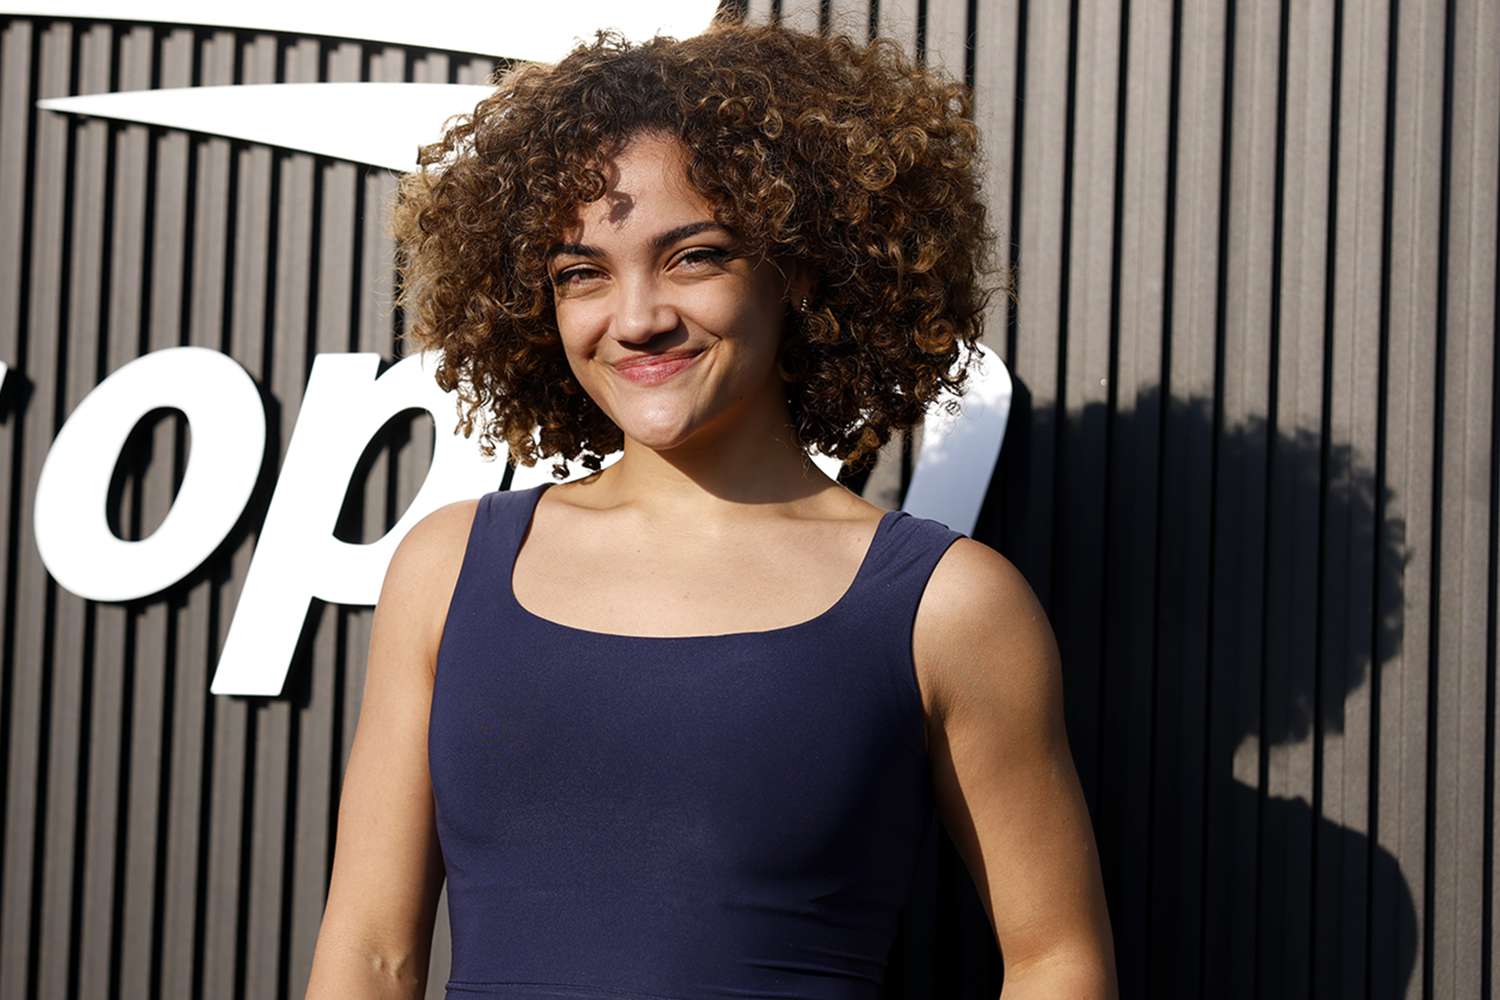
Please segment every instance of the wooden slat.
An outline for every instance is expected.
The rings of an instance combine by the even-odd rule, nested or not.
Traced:
[[[1018,267],[1025,292],[1018,305],[1017,336],[1014,354],[1006,363],[1026,374],[1033,410],[1050,415],[1045,423],[1035,422],[1028,428],[1025,454],[1030,461],[1015,472],[1025,477],[1037,502],[1056,495],[1055,460],[1058,429],[1050,414],[1059,397],[1062,274],[1065,266],[1062,251],[1064,188],[1068,135],[1069,10],[1053,3],[1027,6],[1026,22],[1017,57],[1025,61],[1025,85],[1019,96],[1024,116],[1025,138],[1016,167],[1021,176]],[[1015,512],[1029,526],[1024,535],[1013,540],[1012,557],[1047,607],[1053,605],[1053,569],[1049,556],[1055,521],[1050,502],[1039,502],[1024,512]]]
[[[120,838],[116,823],[126,797],[122,751],[129,693],[134,609],[122,604],[102,603],[94,606],[95,618],[93,716],[88,722],[91,784],[89,795],[87,844],[79,993],[100,996],[117,973],[115,945],[120,936],[120,911],[116,904],[121,867]],[[109,244],[101,248],[107,265],[108,299],[93,381],[109,374],[139,354],[143,255],[140,250],[146,234],[144,193],[139,183],[147,161],[147,129],[110,127],[107,142],[112,164],[106,182],[110,199]],[[117,77],[119,87],[149,86],[154,54],[153,32],[145,27],[119,29]],[[135,505],[124,495],[120,523],[128,529]],[[108,60],[100,69],[110,72]]]
[[[1268,800],[1266,769],[1278,736],[1273,727],[1280,705],[1261,711],[1269,658],[1265,638],[1267,551],[1273,541],[1268,498],[1271,454],[1277,445],[1270,423],[1275,249],[1282,34],[1278,10],[1264,4],[1235,7],[1235,19],[1224,26],[1233,36],[1228,118],[1221,123],[1222,189],[1212,196],[1226,199],[1220,219],[1224,275],[1219,303],[1208,292],[1209,273],[1201,271],[1200,306],[1212,317],[1215,305],[1224,312],[1220,344],[1194,334],[1186,316],[1173,327],[1183,335],[1173,343],[1172,396],[1191,400],[1205,434],[1180,459],[1183,469],[1218,468],[1211,496],[1216,501],[1211,610],[1192,601],[1199,628],[1214,627],[1211,661],[1217,668],[1204,695],[1211,721],[1233,744],[1230,785],[1209,824],[1233,839],[1205,867],[1229,875],[1223,894],[1205,904],[1204,912],[1225,915],[1216,932],[1227,939],[1227,965],[1204,960],[1209,976],[1226,975],[1234,997],[1277,995],[1280,954],[1265,918],[1284,919],[1285,885],[1266,873],[1279,871],[1279,857],[1267,857],[1259,819],[1282,823],[1288,810]],[[1194,575],[1179,584],[1188,592],[1199,591],[1209,580]],[[1223,90],[1198,106],[1217,117]],[[1195,544],[1194,558],[1207,568],[1211,545]],[[1176,653],[1186,665],[1197,655],[1194,640]],[[1222,433],[1213,435],[1217,386]]]
[[[258,804],[246,797],[245,783],[254,779],[249,756],[255,743],[251,730],[256,707],[248,698],[211,698],[208,725],[212,738],[207,827],[209,843],[199,849],[205,851],[204,895],[197,989],[206,995],[231,995],[244,971],[244,958],[238,944],[248,892],[246,882],[254,877],[242,852],[248,835],[244,830]],[[226,349],[262,387],[267,385],[266,311],[272,256],[267,244],[272,212],[272,174],[275,156],[269,148],[234,145],[235,192],[232,291]],[[211,649],[221,650],[243,582],[268,494],[263,487],[252,501],[252,531],[235,539],[211,606],[217,630]],[[239,41],[237,80],[240,84],[276,82],[277,42],[268,36],[243,36]],[[275,410],[268,412],[267,466],[279,468],[280,451]]]
[[[1064,331],[1058,466],[1060,506],[1056,558],[1069,569],[1056,594],[1056,615],[1075,621],[1099,620],[1104,598],[1104,565],[1092,555],[1105,550],[1107,509],[1092,498],[1104,495],[1107,472],[1105,438],[1094,430],[1106,420],[1112,359],[1114,228],[1120,88],[1122,5],[1116,0],[1089,0],[1078,5],[1072,127],[1065,207],[1066,262],[1060,299],[1059,328]],[[1098,790],[1098,744],[1102,706],[1099,701],[1103,651],[1100,628],[1071,629],[1059,637],[1060,650],[1068,667],[1066,678],[1067,717],[1078,773],[1087,797],[1094,798]]]
[[[782,0],[781,9],[780,24],[792,30],[813,33],[818,33],[820,26],[820,0]]]
[[[1378,703],[1380,739],[1377,844],[1393,856],[1402,878],[1372,885],[1372,997],[1425,997],[1430,967],[1427,855],[1428,759],[1432,658],[1433,489],[1434,481],[1437,297],[1445,17],[1442,8],[1401,4],[1396,8],[1395,103],[1389,153],[1393,173],[1390,200],[1388,323],[1387,414],[1383,456],[1388,497],[1381,531],[1395,533],[1389,544],[1406,555],[1393,583],[1402,601],[1400,637],[1384,668]],[[1402,941],[1404,913],[1414,909],[1417,933],[1414,941]]]
[[[141,995],[151,991],[152,934],[158,911],[158,866],[169,863],[159,852],[159,819],[170,791],[161,787],[161,762],[166,728],[168,650],[175,633],[175,609],[165,600],[144,601],[135,619],[129,741],[120,751],[140,770],[129,784],[122,880],[121,965],[117,975],[124,991]],[[145,276],[146,325],[142,332],[142,353],[178,346],[185,341],[183,302],[190,293],[192,260],[185,243],[192,229],[189,199],[190,138],[173,130],[156,133],[148,166],[149,238],[146,248],[149,271]],[[132,485],[141,536],[155,530],[168,513],[174,496],[176,419],[154,421],[150,431],[150,462]],[[154,80],[159,87],[190,86],[196,39],[190,29],[176,28],[158,35]]]
[[[68,93],[73,33],[70,23],[37,24],[28,58],[31,90],[27,98],[33,145],[28,169],[31,198],[22,225],[30,229],[22,243],[20,327],[27,339],[26,364],[13,377],[25,379],[30,394],[14,415],[18,443],[13,455],[26,494],[12,511],[14,549],[7,556],[15,577],[13,633],[8,640],[11,667],[7,762],[7,797],[3,888],[0,892],[0,953],[8,957],[0,974],[0,996],[35,996],[44,982],[55,990],[66,990],[65,974],[58,965],[68,959],[41,940],[47,888],[57,885],[59,868],[70,867],[71,858],[46,850],[48,835],[55,830],[52,799],[66,790],[52,787],[48,772],[55,740],[66,741],[76,725],[76,718],[59,735],[53,727],[54,670],[50,654],[55,634],[55,590],[36,549],[30,493],[57,427],[58,356],[63,334],[59,326],[62,280],[69,122],[59,116],[35,113],[29,106],[35,98]]]
[[[327,742],[334,729],[334,685],[344,656],[338,610],[315,602],[316,631],[312,637],[310,665],[292,685],[306,705],[291,721],[293,726],[295,819],[289,848],[295,848],[282,926],[290,930],[290,950],[283,989],[291,996],[307,984],[326,891],[326,865],[334,812],[333,793],[334,748]],[[340,353],[349,350],[355,228],[354,207],[360,169],[346,162],[318,161],[314,163],[312,212],[317,214],[317,241],[309,245],[313,297],[309,319],[316,353]],[[362,49],[348,42],[324,51],[325,68],[319,77],[332,81],[351,81],[360,79]]]
[[[1014,265],[1016,245],[1014,235],[1015,209],[1012,198],[1012,186],[1018,171],[1014,140],[1019,119],[1019,90],[1023,48],[1019,33],[1020,3],[1009,0],[978,7],[975,27],[976,65],[974,87],[974,115],[983,143],[983,172],[981,180],[991,227],[996,231],[995,265],[1005,271]],[[1013,345],[1007,336],[1011,310],[1011,299],[1003,293],[992,296],[985,316],[984,343],[1012,366]],[[1002,276],[992,276],[990,282],[999,283]]]
[[[1163,404],[1160,381],[1167,316],[1166,294],[1172,125],[1173,31],[1172,12],[1163,5],[1131,5],[1127,27],[1124,141],[1119,213],[1117,347],[1113,373],[1114,413],[1106,415],[1111,422],[1107,516],[1109,578],[1098,626],[1107,656],[1101,691],[1104,709],[1097,751],[1101,795],[1093,800],[1107,895],[1111,901],[1119,980],[1140,995],[1146,968],[1146,930],[1152,871],[1142,861],[1150,854],[1151,812],[1145,802],[1110,793],[1149,771],[1153,744],[1156,559],[1159,531],[1157,508],[1161,460],[1159,444]],[[1181,182],[1191,192],[1190,177]]]
[[[87,786],[87,756],[80,744],[88,730],[77,722],[90,716],[90,613],[85,601],[57,587],[49,653],[55,665],[51,673],[50,733],[44,840],[42,899],[46,901],[40,913],[40,993],[66,995],[77,990],[77,968],[69,953],[78,945],[69,929],[75,908],[83,905],[76,862],[84,856],[80,839]],[[99,246],[101,236],[103,173],[103,126],[64,121],[68,134],[65,158],[58,167],[68,177],[60,228],[62,272],[58,275],[57,378],[50,404],[59,424],[92,385],[100,295]],[[79,29],[72,38],[76,88],[101,89],[98,69],[108,66],[108,34],[95,29]]]
[[[924,56],[925,65],[932,71],[945,73],[958,82],[966,82],[967,43],[972,30],[967,5],[958,3],[929,4],[926,10]]]
[[[209,770],[212,702],[205,685],[214,656],[213,612],[219,567],[210,565],[187,580],[172,639],[177,666],[171,677],[171,744],[169,769],[171,793],[167,803],[164,850],[161,928],[151,952],[160,968],[160,995],[189,995],[194,987],[195,959],[201,942],[198,907],[202,899],[207,832],[200,829]],[[231,287],[233,150],[229,140],[201,137],[194,142],[194,254],[187,325],[188,343],[221,351],[227,346],[224,322]],[[233,33],[220,31],[201,36],[197,41],[198,85],[232,84],[237,43]]]
[[[1260,725],[1252,713],[1257,705],[1256,653],[1251,638],[1259,606],[1241,604],[1242,595],[1224,598],[1229,615],[1211,615],[1218,589],[1238,566],[1238,546],[1214,555],[1215,499],[1231,507],[1230,522],[1245,526],[1242,490],[1215,485],[1215,377],[1221,340],[1221,277],[1228,220],[1222,215],[1229,193],[1229,147],[1240,157],[1245,123],[1226,121],[1235,64],[1234,34],[1227,4],[1182,4],[1175,47],[1176,113],[1169,149],[1172,190],[1166,272],[1169,291],[1163,381],[1157,564],[1151,727],[1156,731],[1149,826],[1149,864],[1134,877],[1144,895],[1125,904],[1120,951],[1134,997],[1168,992],[1182,983],[1174,950],[1199,951],[1200,990],[1244,997],[1250,989],[1248,958],[1231,950],[1254,941],[1254,917],[1245,901],[1254,899],[1254,753],[1248,770],[1235,750]],[[1187,826],[1178,801],[1186,793],[1182,758],[1184,739],[1201,739],[1206,761],[1202,796],[1203,826]],[[1185,927],[1175,917],[1169,885],[1189,886],[1199,882],[1205,920],[1198,928]],[[1195,878],[1175,864],[1189,837],[1203,839],[1202,868]]]
[[[1476,996],[1483,992],[1484,885],[1474,874],[1485,866],[1485,779],[1487,695],[1494,667],[1487,659],[1492,600],[1494,505],[1475,501],[1487,496],[1494,480],[1497,327],[1495,302],[1497,186],[1500,175],[1500,50],[1500,18],[1491,3],[1455,3],[1450,35],[1448,155],[1444,164],[1446,241],[1438,247],[1442,256],[1439,317],[1441,381],[1438,396],[1439,464],[1435,474],[1439,531],[1434,574],[1438,591],[1435,761],[1431,891],[1442,903],[1431,910],[1433,995]]]
[[[296,420],[312,359],[309,347],[312,318],[309,313],[314,252],[312,226],[315,160],[302,152],[278,152],[274,166],[276,187],[275,228],[267,240],[273,263],[274,285],[267,305],[271,324],[265,334],[269,352],[265,374],[267,388],[281,403],[281,418],[270,436],[280,467]],[[255,807],[251,821],[248,868],[276,875],[249,880],[245,991],[252,996],[273,996],[278,989],[282,923],[286,918],[282,866],[285,862],[292,759],[292,703],[288,698],[254,699],[252,794]],[[310,675],[316,671],[326,618],[316,603],[310,607],[303,641],[288,676],[290,690],[306,689]],[[281,52],[278,82],[316,82],[320,73],[320,43],[313,39],[286,43]]]
[[[1340,26],[1339,103],[1336,109],[1336,167],[1330,324],[1328,454],[1323,542],[1322,636],[1319,700],[1323,720],[1321,814],[1332,826],[1329,837],[1319,840],[1314,901],[1321,932],[1314,955],[1313,992],[1318,995],[1364,996],[1367,991],[1369,908],[1373,872],[1386,872],[1389,857],[1372,846],[1370,767],[1374,670],[1389,648],[1392,624],[1371,581],[1381,566],[1390,569],[1395,553],[1376,552],[1377,481],[1380,383],[1381,257],[1368,249],[1380,246],[1383,234],[1385,122],[1385,91],[1390,69],[1387,51],[1389,8],[1382,0],[1347,5]]]
[[[1328,914],[1312,914],[1310,907],[1314,855],[1338,857],[1327,828],[1313,816],[1316,744],[1313,714],[1321,664],[1318,658],[1318,579],[1321,554],[1320,521],[1324,359],[1332,81],[1335,24],[1331,7],[1288,9],[1283,38],[1279,250],[1273,356],[1275,445],[1269,457],[1271,545],[1267,565],[1267,702],[1265,740],[1272,742],[1262,856],[1270,860],[1264,877],[1276,880],[1284,908],[1278,923],[1266,927],[1267,954],[1276,953],[1277,972],[1267,978],[1265,987],[1292,996],[1309,996],[1313,955],[1333,942],[1321,940]]]
[[[747,7],[747,20],[753,23],[764,24],[773,22],[775,14],[775,5],[773,0],[749,0]]]
[[[876,6],[877,12],[876,34],[897,41],[909,56],[915,57],[918,48],[917,43],[919,24],[919,6],[916,0],[881,0]]]
[[[832,36],[842,34],[861,42],[868,40],[871,34],[871,5],[869,0],[827,0],[829,12],[829,20],[828,34]]]

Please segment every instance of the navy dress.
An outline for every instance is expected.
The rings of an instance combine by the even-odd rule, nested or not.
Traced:
[[[901,510],[884,513],[852,585],[831,609],[803,623],[762,631],[679,637],[627,636],[572,628],[522,609],[510,589],[511,571],[540,496],[551,482],[527,489],[487,493],[479,501],[438,653],[428,744],[439,840],[445,865],[453,952],[447,998],[646,1000],[753,997],[846,1000],[876,999],[927,827],[935,820],[910,638],[918,602],[938,558],[961,533]]]

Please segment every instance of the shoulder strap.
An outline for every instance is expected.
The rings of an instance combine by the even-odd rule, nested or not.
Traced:
[[[461,566],[450,603],[447,622],[466,635],[473,635],[472,628],[491,626],[503,606],[501,588],[509,585],[507,574],[510,568],[519,520],[527,509],[525,491],[492,491],[481,495],[478,499]],[[456,630],[445,625],[444,640]]]
[[[916,753],[925,753],[921,696],[913,653],[912,642],[916,613],[933,570],[951,545],[964,535],[939,521],[898,511],[890,523],[870,571],[867,588],[862,595],[857,612],[860,623],[862,649],[880,651],[878,658],[894,698],[896,723],[903,738]]]
[[[877,590],[886,599],[895,598],[904,603],[909,603],[913,615],[933,569],[951,544],[965,535],[936,520],[910,514],[906,511],[898,511],[887,527],[887,532],[879,551],[873,555],[872,578]]]

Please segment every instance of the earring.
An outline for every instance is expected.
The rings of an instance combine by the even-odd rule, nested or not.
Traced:
[[[809,307],[809,296],[804,296],[801,300],[799,308],[799,312],[806,313]]]

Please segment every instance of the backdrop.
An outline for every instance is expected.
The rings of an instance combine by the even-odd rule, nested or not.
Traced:
[[[989,157],[985,181],[1006,261],[1019,267],[1018,303],[996,300],[985,337],[1017,380],[1008,438],[975,534],[1017,562],[1046,606],[1063,651],[1069,735],[1102,853],[1123,997],[1491,997],[1494,977],[1497,538],[1500,533],[1500,404],[1495,365],[1500,106],[1500,10],[1485,0],[894,0],[757,3],[749,18],[886,35],[972,84]],[[0,996],[302,996],[330,870],[338,787],[362,691],[371,609],[314,602],[280,697],[212,696],[208,690],[317,352],[397,352],[384,208],[392,175],[329,155],[37,108],[39,98],[153,88],[302,81],[485,82],[495,58],[328,34],[10,15],[0,21],[0,363],[0,545],[0,733]],[[37,549],[32,504],[41,467],[64,420],[103,377],[145,353],[185,344],[227,353],[252,376],[266,407],[268,443],[248,506],[201,568],[161,593],[124,602],[85,601],[51,579]],[[945,838],[932,843],[894,961],[890,996],[995,997],[1002,970],[971,883]],[[433,448],[433,419],[410,412],[387,423],[365,453],[338,518],[340,539],[374,541],[396,522],[420,486]],[[182,415],[160,408],[133,427],[114,473],[109,517],[121,539],[150,537],[170,510],[191,444]],[[887,507],[899,504],[921,437],[893,443],[858,489]],[[440,997],[448,951],[443,901],[429,995]]]

